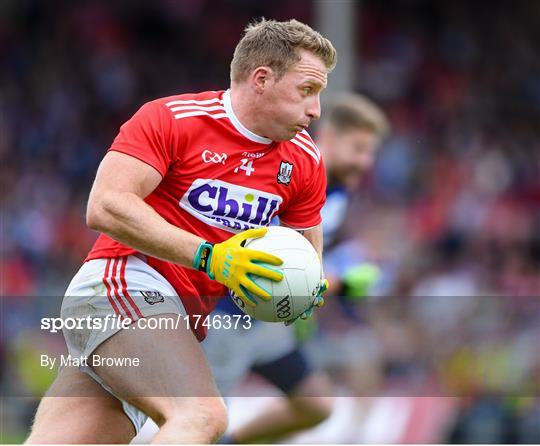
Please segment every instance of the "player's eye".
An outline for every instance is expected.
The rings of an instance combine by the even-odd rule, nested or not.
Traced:
[[[312,91],[313,90],[312,87],[303,87],[302,90],[304,94],[309,95]]]

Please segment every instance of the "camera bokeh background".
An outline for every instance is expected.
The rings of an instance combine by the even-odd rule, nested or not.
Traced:
[[[362,397],[355,399],[331,426],[318,431],[317,438],[337,442],[540,442],[540,26],[540,3],[532,0],[494,1],[366,0],[355,2],[355,58],[351,89],[371,97],[386,110],[394,130],[381,149],[374,170],[362,180],[340,239],[353,239],[368,260],[380,266],[383,273],[374,295],[356,305],[357,319],[345,318],[331,302],[320,323],[337,336],[348,330],[359,332],[358,353],[370,365],[356,376],[333,375],[337,387],[348,396],[352,385]],[[317,27],[317,3],[310,0],[254,2],[248,0],[114,1],[4,1],[0,3],[0,96],[1,291],[0,372],[0,442],[23,441],[37,400],[14,395],[40,396],[54,375],[29,366],[33,354],[62,349],[62,339],[39,330],[39,316],[57,310],[60,297],[97,235],[85,227],[85,203],[98,164],[122,123],[143,103],[157,97],[186,92],[227,88],[231,55],[245,25],[254,18],[297,19]],[[445,382],[447,396],[436,398],[435,388]],[[388,424],[398,413],[402,423]]]

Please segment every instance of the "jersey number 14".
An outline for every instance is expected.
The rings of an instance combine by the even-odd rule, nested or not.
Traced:
[[[238,173],[240,171],[238,170],[243,170],[247,176],[250,176],[252,172],[254,172],[255,168],[253,166],[253,161],[252,159],[244,158],[245,159],[241,159],[241,165],[235,168],[234,173]]]

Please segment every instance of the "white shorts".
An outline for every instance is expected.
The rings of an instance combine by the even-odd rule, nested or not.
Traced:
[[[209,327],[207,338],[201,344],[209,362],[218,388],[223,396],[231,396],[231,392],[249,372],[252,367],[279,359],[295,349],[297,345],[292,327],[287,327],[280,323],[274,323],[254,322],[251,328],[243,328],[240,324],[237,329],[215,329]],[[223,316],[226,313],[216,312],[212,314]]]
[[[111,259],[96,259],[85,262],[70,283],[64,297],[61,310],[61,318],[78,318],[105,319],[113,316],[128,317],[134,321],[141,318],[167,313],[186,315],[185,308],[173,287],[164,277],[146,263],[143,256],[130,255]],[[87,327],[83,329],[69,330],[64,329],[64,335],[68,349],[68,353],[74,357],[90,356],[100,344],[122,329],[112,324],[102,324],[104,328],[94,329]],[[124,411],[133,423],[137,433],[148,418],[143,412],[119,398],[122,403]],[[106,390],[114,395],[112,391],[88,365],[82,365],[78,368],[89,375]]]

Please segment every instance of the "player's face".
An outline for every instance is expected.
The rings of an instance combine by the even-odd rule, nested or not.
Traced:
[[[346,186],[353,186],[357,183],[361,176],[373,166],[376,150],[379,140],[375,133],[366,129],[352,129],[340,133],[333,130],[330,131],[325,145],[328,149],[326,162],[330,177]]]
[[[327,79],[327,71],[323,62],[315,55],[306,51],[301,51],[301,59],[278,80],[270,80],[269,84],[264,93],[265,97],[264,118],[265,123],[264,136],[276,141],[290,140],[299,132],[308,127],[313,120],[319,119],[321,111],[320,100],[320,93],[326,87]]]

